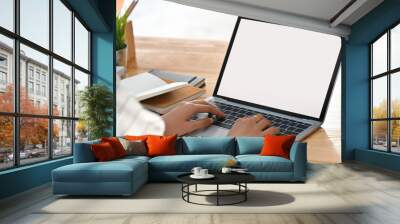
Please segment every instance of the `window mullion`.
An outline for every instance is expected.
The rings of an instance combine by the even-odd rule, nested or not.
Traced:
[[[387,99],[387,110],[388,112],[387,117],[390,118],[392,117],[391,108],[391,76],[393,75],[389,74],[387,76]],[[390,64],[391,59],[390,55],[391,49],[390,41],[391,39],[390,34],[391,36],[390,29],[387,33],[387,71],[390,71]],[[392,144],[391,135],[391,122],[393,122],[389,119],[388,118],[387,127],[387,132],[388,148],[387,146],[388,152],[391,152],[391,142]]]
[[[14,40],[14,61],[13,65],[14,77],[14,113],[20,113],[20,107],[19,103],[20,97],[20,81],[19,77],[20,69],[20,45],[19,41],[16,37]],[[13,131],[14,149],[14,166],[20,166],[20,155],[19,151],[20,147],[20,120],[18,116],[14,116],[14,127]],[[16,0],[14,2],[14,30],[18,36],[20,31],[19,27],[20,23],[19,15],[20,1]]]
[[[52,55],[49,55],[49,62],[48,81],[49,85],[48,86],[48,93],[49,91],[48,98],[49,109],[48,111],[50,118],[48,121],[48,145],[49,159],[53,159],[53,121],[52,117],[53,115],[53,92],[52,94],[53,86],[53,59]],[[53,52],[53,0],[49,0],[49,48],[50,52]]]
[[[75,17],[75,13],[76,12],[72,11],[71,18],[72,29],[71,36],[72,34],[71,42],[72,50],[71,48],[72,62],[74,66],[71,67],[71,92],[72,90],[71,99],[72,104],[71,107],[71,117],[75,118],[75,23],[74,19]],[[76,121],[72,121],[71,140],[71,145],[72,155],[74,154],[75,136],[75,131]]]

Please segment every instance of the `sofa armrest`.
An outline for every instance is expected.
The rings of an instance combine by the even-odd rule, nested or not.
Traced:
[[[294,180],[297,181],[304,181],[306,180],[307,160],[307,143],[297,142],[296,142],[292,145],[290,153],[290,159],[293,163],[294,169]]]
[[[90,141],[92,142],[75,143],[74,147],[73,160],[74,163],[80,163],[95,162],[96,160],[91,150],[91,145],[94,144],[101,142],[99,141]]]

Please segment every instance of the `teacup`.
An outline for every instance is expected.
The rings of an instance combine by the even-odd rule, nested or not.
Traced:
[[[194,167],[191,171],[194,175],[198,176],[202,174],[201,173],[202,167]]]
[[[200,172],[200,176],[207,176],[208,174],[208,169],[201,169]]]

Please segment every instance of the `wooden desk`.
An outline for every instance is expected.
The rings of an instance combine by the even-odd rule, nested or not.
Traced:
[[[202,76],[206,78],[206,93],[209,97],[212,93],[216,82],[223,62],[228,43],[225,42],[213,41],[177,39],[157,38],[137,37],[135,41],[136,45],[137,68],[128,68],[128,76],[152,69],[157,69],[186,74],[194,74]],[[338,163],[341,161],[340,156],[340,145],[341,137],[339,128],[324,126],[304,141],[308,143],[308,161],[315,163]],[[333,116],[341,118],[337,114]]]

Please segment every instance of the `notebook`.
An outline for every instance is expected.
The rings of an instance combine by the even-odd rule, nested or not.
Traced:
[[[170,80],[176,82],[186,82],[191,85],[194,86],[202,88],[205,84],[205,78],[193,75],[185,74],[178,74],[170,72],[153,69],[149,71],[148,72],[157,76],[162,79]]]
[[[152,111],[160,114],[164,114],[171,110],[181,103],[196,99],[203,95],[205,93],[205,89],[200,88],[192,86],[185,86],[185,87],[154,97],[141,101],[142,105],[146,108]]]
[[[165,80],[159,77],[147,72],[138,74],[125,79],[121,80],[118,86],[120,92],[121,91],[128,92],[130,96],[134,96],[136,100],[140,101],[172,91],[182,88],[190,85],[186,82],[172,82],[168,80]]]

